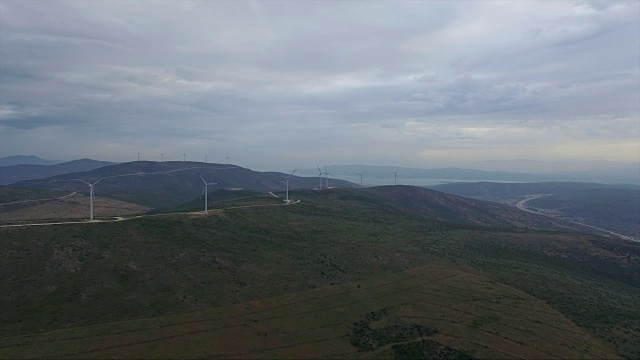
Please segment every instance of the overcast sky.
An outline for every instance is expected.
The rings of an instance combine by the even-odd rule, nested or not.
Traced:
[[[84,157],[116,161],[135,161],[137,152],[146,160],[181,159],[184,152],[189,160],[224,162],[228,155],[233,163],[249,167],[281,169],[329,164],[359,164],[437,167],[491,159],[556,159],[638,161],[640,157],[640,2],[480,1],[173,1],[0,1],[0,156],[32,154],[51,159],[67,160]]]

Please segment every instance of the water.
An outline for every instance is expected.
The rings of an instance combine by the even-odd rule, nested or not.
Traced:
[[[424,187],[457,182],[484,182],[482,181],[501,183],[518,183],[518,181],[506,181],[490,180],[478,179],[472,180],[450,179],[414,178],[403,178],[397,177],[397,185],[408,185]],[[373,178],[375,177],[368,178],[364,175],[363,180],[363,186],[368,187],[373,186],[394,185],[394,177],[386,178]],[[347,175],[334,175],[330,177],[333,178],[348,181],[356,184],[360,184],[360,176],[354,175],[353,176]],[[329,180],[329,184],[331,187],[331,180]]]

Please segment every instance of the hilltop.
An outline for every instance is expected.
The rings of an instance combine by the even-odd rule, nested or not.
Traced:
[[[39,189],[61,189],[71,192],[88,193],[88,186],[75,179],[80,179],[92,183],[101,179],[95,187],[95,196],[103,196],[158,209],[170,209],[196,198],[202,194],[203,184],[198,172],[209,182],[219,184],[210,186],[209,191],[225,188],[236,188],[264,192],[282,192],[286,190],[286,175],[278,172],[259,172],[233,165],[196,162],[169,161],[165,162],[135,161],[107,166],[84,172],[62,175],[35,180],[23,181],[11,185],[17,187]],[[290,189],[303,188],[317,188],[319,178],[306,178],[293,175],[289,180]],[[354,187],[355,185],[345,181],[330,179],[330,187]]]
[[[0,158],[0,167],[10,166],[17,165],[52,165],[64,162],[64,161],[44,159],[37,156],[31,155],[14,155]]]

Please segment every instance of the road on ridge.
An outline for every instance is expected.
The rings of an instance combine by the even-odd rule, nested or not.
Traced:
[[[152,217],[174,215],[206,215],[201,212],[189,212],[187,213],[169,213],[149,215],[139,215],[127,218],[121,217],[116,217],[110,220],[98,220],[96,219],[92,220],[60,222],[36,223],[20,224],[0,225],[0,228],[18,227],[41,226],[63,225],[74,224],[108,223],[113,222],[117,222],[130,220],[145,217]],[[284,202],[283,204],[270,204],[250,205],[230,207],[218,209],[209,209],[209,211],[221,210],[242,209],[262,207],[283,206],[287,206],[300,203],[300,200]]]
[[[0,206],[5,205],[9,205],[22,203],[33,202],[43,201],[54,200],[58,200],[73,196],[73,195],[77,194],[77,192],[73,192],[70,194],[55,198],[52,198],[36,199],[28,200],[16,201],[12,202],[0,203]]]

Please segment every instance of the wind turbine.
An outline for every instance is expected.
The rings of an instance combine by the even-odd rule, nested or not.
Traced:
[[[365,171],[364,169],[361,173],[356,173],[356,175],[359,175],[361,179],[360,188],[364,187],[363,186],[363,175]]]
[[[226,156],[226,163],[228,166],[229,162],[229,158],[230,157]]]
[[[392,171],[393,174],[394,172],[394,185],[397,185],[397,173],[399,169],[399,167],[395,170],[397,171]]]
[[[293,175],[297,169],[294,169],[286,178],[286,201],[289,201],[288,195],[289,191],[289,177]]]
[[[205,163],[208,163],[207,157],[209,156],[207,155],[205,155]]]
[[[334,175],[330,173],[329,173],[326,166],[325,167],[325,178],[326,182],[325,187],[327,189],[329,189],[328,182],[328,175]]]
[[[140,157],[141,153],[139,151],[137,154],[137,161],[139,162],[140,161]]]
[[[183,162],[186,162],[186,155],[187,154],[183,153]]]
[[[92,221],[94,219],[93,212],[94,189],[94,187],[97,183],[103,179],[104,178],[101,178],[94,182],[95,183],[90,183],[86,181],[80,179],[76,179],[74,180],[80,181],[86,184],[90,187],[90,212],[89,210],[90,219],[88,220]]]
[[[215,185],[219,183],[207,183],[198,171],[198,176],[200,177],[204,184],[204,202],[205,206],[204,210],[204,214],[208,214],[208,185]]]
[[[321,169],[320,169],[318,165],[317,166],[317,167],[319,171],[319,181],[320,179],[319,186],[319,190],[323,189],[322,188],[322,174],[323,174]]]
[[[164,155],[162,152],[161,154],[161,161],[162,163],[164,159]]]

